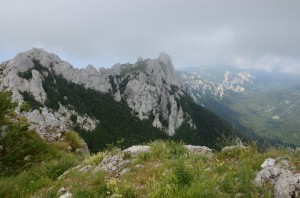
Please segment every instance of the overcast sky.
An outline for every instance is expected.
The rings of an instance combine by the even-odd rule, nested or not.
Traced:
[[[268,71],[274,69],[287,72],[300,72],[300,0],[179,0],[51,0],[0,0],[0,62],[10,59],[18,52],[28,50],[34,47],[40,47],[59,56],[77,67],[84,67],[89,64],[99,67],[110,67],[116,63],[134,62],[140,56],[147,58],[156,58],[161,50],[171,55],[174,65],[178,69],[189,66],[210,65],[233,65],[239,67],[263,69]]]

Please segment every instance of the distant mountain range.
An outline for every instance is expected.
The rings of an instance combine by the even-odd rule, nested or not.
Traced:
[[[210,67],[194,67],[188,68],[184,71],[177,72],[178,77],[182,80],[186,90],[197,103],[219,115],[230,124],[241,131],[248,136],[254,136],[255,139],[259,139],[264,142],[292,145],[299,145],[300,139],[300,123],[299,119],[300,115],[300,80],[298,76],[289,74],[285,74],[274,72],[269,73],[265,72],[247,71],[231,67]]]

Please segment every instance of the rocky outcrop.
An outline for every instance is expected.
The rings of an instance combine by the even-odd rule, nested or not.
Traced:
[[[64,188],[59,189],[57,193],[57,194],[59,197],[60,198],[72,198],[73,196],[71,192],[70,193],[69,189],[62,187]]]
[[[108,156],[104,157],[104,158],[100,163],[93,171],[93,173],[99,172],[101,170],[105,171],[109,173],[116,173],[120,172],[125,169],[126,164],[130,161],[128,160],[124,160],[121,156],[115,155],[113,156]]]
[[[274,197],[277,198],[286,198],[299,197],[300,195],[300,174],[298,173],[293,173],[292,171],[293,167],[291,166],[287,160],[284,160],[280,158],[276,159],[269,158],[264,161],[265,162],[261,165],[262,169],[259,173],[257,173],[255,180],[256,185],[260,186],[268,182],[274,187]]]
[[[81,115],[74,111],[75,110],[70,110],[65,107],[61,106],[58,111],[53,111],[45,107],[38,110],[36,109],[31,111],[20,114],[24,116],[32,123],[31,128],[33,128],[44,138],[49,141],[53,141],[56,137],[55,134],[59,134],[59,132],[67,131],[72,130],[74,123],[70,119],[71,116],[74,115],[77,117],[76,123],[83,129],[87,131],[91,131],[95,129],[99,121],[90,117],[87,115]],[[49,133],[49,129],[54,129],[58,133],[53,134]]]
[[[173,64],[169,54],[161,53],[157,59],[145,59],[139,58],[135,64],[116,64],[111,69],[100,68],[98,71],[94,66],[90,65],[83,69],[74,68],[71,64],[61,60],[57,55],[49,53],[41,49],[34,48],[31,50],[17,54],[14,58],[0,65],[0,75],[2,82],[0,86],[0,90],[8,89],[13,92],[13,99],[20,102],[19,107],[17,112],[20,113],[20,109],[23,102],[24,102],[22,92],[31,93],[35,100],[43,105],[47,99],[47,94],[43,87],[43,79],[50,74],[47,71],[39,70],[33,61],[36,61],[48,70],[62,76],[69,81],[105,93],[112,93],[116,101],[125,100],[134,113],[141,119],[151,119],[153,126],[164,130],[170,135],[174,135],[175,131],[183,122],[185,113],[179,103],[181,95],[184,95],[181,82],[176,78]],[[54,111],[43,106],[40,110],[34,110],[23,114],[32,122],[37,123],[36,128],[43,137],[49,128],[54,128],[60,131],[69,129],[73,126],[69,118],[71,114],[76,115],[79,126],[88,131],[93,130],[100,121],[86,115],[81,115],[63,106],[58,111]],[[193,126],[192,120],[187,120],[190,125]]]

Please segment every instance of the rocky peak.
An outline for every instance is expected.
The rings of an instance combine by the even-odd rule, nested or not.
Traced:
[[[153,81],[158,83],[160,84],[164,84],[175,85],[179,87],[182,87],[182,85],[179,79],[176,78],[174,66],[173,65],[170,56],[165,53],[162,52],[157,59],[154,59],[149,61],[146,69],[146,73],[152,77]]]
[[[120,97],[125,99],[130,107],[137,114],[140,119],[153,119],[152,122],[153,126],[166,130],[169,135],[173,135],[176,129],[180,126],[183,121],[183,111],[178,103],[180,96],[184,94],[181,89],[182,86],[180,81],[176,78],[173,64],[171,58],[166,53],[161,53],[157,59],[146,59],[146,60],[139,58],[135,64],[127,64],[119,66],[121,70],[122,77],[116,80],[116,86],[121,89]],[[118,96],[118,91],[115,92]]]
[[[162,63],[166,65],[172,66],[172,61],[170,56],[164,52],[161,52],[158,57],[158,60]],[[174,67],[171,68],[174,70]]]

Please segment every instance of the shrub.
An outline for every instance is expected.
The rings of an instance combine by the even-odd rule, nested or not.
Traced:
[[[20,112],[29,112],[31,108],[31,106],[26,102],[22,103],[22,104],[20,108]]]
[[[77,123],[77,115],[73,114],[70,116],[70,120],[75,124]]]
[[[32,110],[36,109],[40,109],[38,108],[43,107],[43,104],[36,100],[34,96],[33,97],[32,93],[25,91],[24,92],[20,92],[20,93],[23,97],[23,100],[30,105],[30,106]]]
[[[72,158],[65,157],[57,160],[56,159],[52,160],[51,160],[47,162],[43,165],[45,173],[47,176],[47,177],[52,179],[52,180],[56,179],[60,176],[66,171],[72,167],[74,167],[78,163],[76,159]]]
[[[174,172],[176,179],[178,185],[181,186],[187,186],[191,184],[192,178],[191,171],[188,170],[183,161],[179,160],[174,166]]]
[[[12,111],[13,110],[14,110],[17,105],[17,103],[16,102],[12,102],[11,97],[12,93],[8,91],[2,91],[4,92],[0,92],[0,125],[2,120],[3,122],[4,115]]]
[[[28,70],[24,72],[18,72],[18,76],[25,79],[30,80],[32,77],[32,71],[30,70]]]
[[[86,159],[85,162],[87,164],[94,165],[98,165],[103,159],[107,154],[107,152],[103,151],[104,152],[99,152],[96,154],[94,154]]]
[[[66,142],[68,142],[72,149],[72,151],[74,151],[78,148],[82,148],[83,146],[82,140],[81,139],[78,133],[74,132],[75,131],[72,131],[65,133],[65,138]]]

